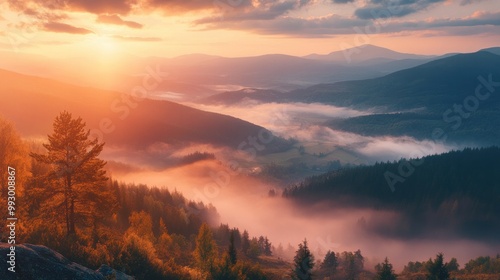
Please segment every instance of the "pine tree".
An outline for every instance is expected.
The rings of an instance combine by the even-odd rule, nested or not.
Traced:
[[[450,272],[458,271],[459,270],[459,266],[458,262],[456,258],[452,258],[446,265],[447,270]]]
[[[430,260],[427,267],[427,280],[446,280],[450,279],[449,273],[445,263],[444,262],[444,257],[442,253],[438,253],[434,261]]]
[[[206,273],[210,273],[211,270],[213,270],[215,262],[217,258],[217,246],[215,242],[211,231],[208,225],[205,223],[200,227],[196,242],[196,246],[194,254],[198,266],[202,272]]]
[[[272,254],[272,245],[268,238],[267,239],[267,235],[264,240],[264,255],[269,256],[273,255]]]
[[[330,251],[328,251],[325,256],[323,261],[320,266],[320,268],[326,271],[326,272],[329,276],[333,276],[335,273],[338,266],[338,261],[337,257],[334,252]]]
[[[376,264],[375,268],[377,272],[376,280],[396,280],[397,276],[394,272],[393,267],[391,263],[389,263],[387,256],[382,264]]]
[[[253,237],[250,241],[249,243],[249,247],[246,254],[249,258],[256,259],[261,255],[261,248],[258,239],[255,237]]]
[[[244,275],[239,275],[239,274],[236,268],[232,263],[231,258],[228,253],[224,253],[221,259],[217,261],[214,267],[211,271],[209,277],[207,277],[207,279],[212,280],[234,280],[241,279],[244,277],[238,277]]]
[[[232,265],[236,264],[237,260],[237,252],[236,250],[234,237],[235,233],[234,231],[231,231],[230,238],[230,245],[229,243],[228,253],[229,259]]]
[[[242,238],[242,242],[241,244],[243,253],[246,254],[247,254],[250,247],[250,242],[249,233],[245,230],[243,233]]]
[[[307,244],[307,240],[304,240],[302,244],[301,242],[294,258],[294,268],[292,274],[292,279],[308,280],[312,280],[312,274],[311,272],[314,266],[314,257],[311,253],[309,249]]]
[[[362,272],[364,264],[364,258],[362,255],[360,250],[355,251],[357,252],[349,252],[345,251],[340,254],[340,262],[342,267],[345,274],[345,279],[347,280],[351,280],[358,279],[361,272]]]
[[[64,213],[64,219],[67,235],[75,235],[77,225],[88,225],[102,219],[105,214],[109,214],[116,204],[116,199],[107,183],[106,173],[104,169],[106,162],[98,158],[104,147],[104,143],[98,143],[98,139],[89,139],[90,130],[85,130],[85,124],[81,118],[73,119],[72,115],[65,111],[56,117],[53,125],[54,133],[48,136],[49,143],[43,145],[48,152],[44,154],[33,153],[29,154],[38,162],[49,165],[51,168],[49,172],[40,176],[37,180],[46,182],[46,186],[38,185],[32,191],[32,195],[42,201],[40,212],[53,223],[59,223],[59,213]]]

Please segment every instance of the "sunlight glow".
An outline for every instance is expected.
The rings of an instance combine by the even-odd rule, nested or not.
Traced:
[[[94,50],[101,54],[106,55],[111,55],[116,52],[117,48],[118,48],[116,43],[113,38],[110,37],[106,35],[95,35],[90,40],[90,42],[93,46]]]

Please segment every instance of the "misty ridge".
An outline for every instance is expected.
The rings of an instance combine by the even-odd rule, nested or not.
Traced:
[[[11,159],[24,168],[23,194],[31,205],[25,209],[27,231],[21,237],[23,242],[44,245],[93,270],[105,264],[138,279],[289,279],[298,275],[299,279],[373,279],[384,273],[398,274],[399,279],[470,279],[496,279],[500,273],[500,181],[498,170],[500,151],[500,52],[498,47],[472,53],[425,56],[400,53],[370,45],[359,46],[348,63],[344,52],[298,57],[279,55],[233,58],[197,54],[172,58],[150,57],[127,57],[118,62],[122,67],[103,82],[92,80],[93,74],[56,70],[64,63],[55,61],[42,78],[33,70],[47,62],[41,57],[12,57],[0,63],[0,95],[10,101],[0,103],[3,136],[15,139],[16,150],[2,145],[3,158]],[[88,148],[102,146],[94,157],[107,163],[85,171],[103,175],[99,182],[81,183],[98,185],[101,191],[87,194],[81,187],[74,187],[93,207],[78,206],[73,231],[60,221],[49,226],[39,222],[48,217],[38,209],[63,209],[62,205],[53,205],[45,200],[51,185],[62,181],[47,142],[74,130],[68,129],[79,117],[84,135],[98,142],[85,142]],[[93,198],[99,199],[107,206],[100,210]],[[431,278],[438,270],[447,275]],[[311,276],[300,278],[301,269]]]

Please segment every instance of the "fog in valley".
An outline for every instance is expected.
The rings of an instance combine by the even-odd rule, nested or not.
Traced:
[[[459,237],[410,239],[381,236],[370,231],[367,224],[377,228],[390,227],[392,222],[400,218],[397,213],[352,207],[329,207],[320,204],[300,205],[291,200],[281,197],[281,191],[291,183],[263,177],[259,172],[262,165],[270,160],[265,155],[253,157],[235,147],[231,149],[204,145],[186,145],[181,148],[158,143],[143,151],[133,151],[110,147],[104,152],[113,179],[123,182],[145,184],[179,191],[190,199],[215,206],[220,216],[213,223],[226,223],[241,230],[245,229],[255,236],[266,235],[276,248],[280,243],[285,250],[283,258],[291,258],[294,252],[285,252],[289,244],[294,247],[306,237],[316,257],[320,260],[328,250],[339,252],[360,250],[367,259],[366,267],[370,268],[388,256],[399,271],[410,260],[426,260],[438,250],[450,257],[455,257],[462,263],[483,254],[494,254],[499,249],[477,241],[466,240]],[[305,151],[331,153],[331,160],[342,154],[334,152],[340,148],[352,156],[339,158],[342,163],[355,165],[442,153],[459,147],[427,140],[420,141],[409,137],[371,137],[333,130],[322,124],[329,119],[363,115],[369,113],[351,109],[317,104],[269,104],[247,103],[237,107],[198,105],[202,109],[227,114],[261,125],[272,130],[275,135],[298,140],[294,147],[305,146]],[[196,152],[214,153],[216,159],[209,159],[183,165],[175,164],[175,160]],[[392,195],[388,186],[386,195]]]

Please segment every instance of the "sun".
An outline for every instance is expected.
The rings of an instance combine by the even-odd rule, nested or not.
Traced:
[[[94,50],[95,51],[102,54],[106,55],[110,55],[116,53],[117,49],[118,49],[117,44],[113,38],[109,36],[105,35],[95,35],[91,40],[90,44],[91,44]]]

